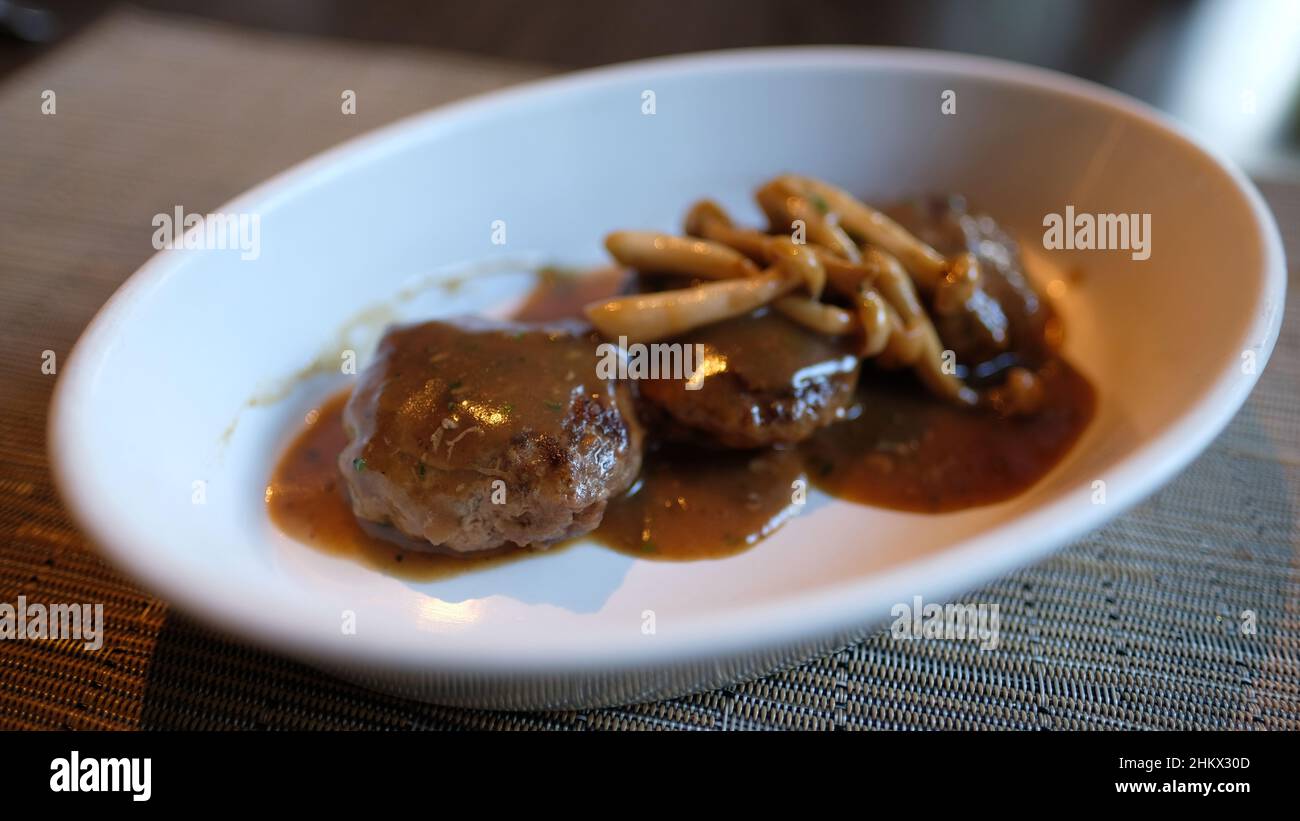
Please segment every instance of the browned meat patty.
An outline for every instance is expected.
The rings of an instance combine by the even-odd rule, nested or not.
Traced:
[[[906,203],[890,210],[890,214],[911,232],[946,256],[968,251],[978,257],[984,277],[984,287],[993,301],[981,317],[984,325],[1000,326],[1008,338],[1004,350],[990,349],[980,328],[973,323],[971,314],[961,312],[948,316],[935,316],[936,329],[944,343],[955,351],[960,363],[977,363],[971,373],[961,373],[963,378],[976,384],[1013,365],[1034,366],[1052,354],[1045,344],[1054,315],[1050,304],[1039,296],[1024,273],[1018,244],[990,216],[970,212],[963,197],[954,196]]]
[[[660,414],[668,419],[668,433],[681,426],[706,435],[708,440],[729,448],[752,448],[804,440],[817,429],[840,418],[852,400],[859,375],[859,361],[850,338],[835,339],[816,334],[774,312],[763,311],[701,328],[674,341],[702,345],[704,354],[702,386],[696,390],[686,390],[686,379],[649,379],[638,382],[641,395],[652,408],[651,419]]]
[[[512,545],[539,547],[593,530],[600,522],[607,500],[629,488],[640,468],[643,439],[626,386],[597,376],[597,339],[590,330],[573,322],[538,326],[464,319],[391,328],[381,341],[374,361],[363,373],[343,413],[349,441],[339,460],[357,517],[392,525],[408,536],[451,551],[468,552]]]

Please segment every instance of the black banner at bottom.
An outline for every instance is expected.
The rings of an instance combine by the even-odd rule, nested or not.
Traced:
[[[1286,798],[1295,792],[1295,735],[1255,733],[889,733],[837,734],[791,733],[723,734],[642,733],[398,734],[348,733],[5,733],[8,752],[0,781],[5,802],[56,809],[101,807],[127,811],[153,806],[214,808],[247,806],[254,796],[275,795],[291,800],[296,809],[336,806],[345,800],[417,800],[425,796],[468,798],[492,783],[483,800],[495,803],[510,795],[544,804],[560,785],[613,786],[638,805],[685,796],[671,787],[728,795],[728,801],[767,800],[773,791],[806,790],[811,783],[870,798],[860,790],[930,799],[971,800],[983,796],[1046,798],[1067,807],[1096,802],[1194,798],[1218,807],[1255,797]]]

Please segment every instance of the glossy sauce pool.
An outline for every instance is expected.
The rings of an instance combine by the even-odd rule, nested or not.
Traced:
[[[1063,360],[1056,359],[1043,370],[1046,403],[1037,415],[1011,419],[952,406],[929,397],[910,376],[864,369],[856,401],[846,419],[822,429],[799,446],[734,452],[670,444],[648,449],[640,478],[628,492],[608,504],[601,526],[588,537],[613,549],[646,559],[684,561],[724,557],[747,549],[785,523],[809,484],[846,501],[900,510],[939,513],[1003,501],[1030,488],[1067,454],[1092,418],[1096,399],[1090,383]],[[346,393],[325,401],[279,459],[266,490],[266,503],[272,520],[287,536],[330,553],[351,558],[389,574],[413,580],[432,580],[512,561],[541,559],[551,551],[504,550],[487,557],[468,558],[409,549],[410,543],[393,529],[359,522],[352,513],[336,463],[346,441],[341,419]],[[550,276],[517,314],[521,320],[544,321],[574,314],[574,306],[613,292],[620,279],[608,272],[581,284]]]
[[[913,381],[895,374],[863,373],[868,386],[859,392],[859,400],[850,411],[851,418],[820,430],[801,445],[811,484],[833,496],[865,504],[915,512],[940,513],[1004,501],[1024,492],[1063,458],[1086,427],[1095,410],[1095,393],[1089,382],[1064,360],[1053,359],[1038,372],[1044,387],[1044,404],[1033,416],[1005,418],[986,410],[968,410],[938,401],[924,393]]]

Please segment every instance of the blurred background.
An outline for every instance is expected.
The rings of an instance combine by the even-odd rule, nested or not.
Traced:
[[[132,5],[146,10],[215,21],[251,29],[453,51],[564,70],[680,52],[752,46],[841,43],[932,48],[990,55],[1061,70],[1123,90],[1168,112],[1236,159],[1258,178],[1300,178],[1300,0],[745,0],[557,0],[541,3],[518,0],[465,0],[456,3],[409,0],[139,0]],[[55,50],[120,3],[97,0],[0,0],[0,80],[43,54]]]

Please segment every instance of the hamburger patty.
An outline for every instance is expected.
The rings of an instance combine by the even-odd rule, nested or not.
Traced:
[[[599,524],[608,499],[628,489],[641,467],[642,435],[626,386],[597,376],[597,337],[576,322],[535,325],[463,319],[389,328],[344,410],[344,426],[350,442],[338,458],[356,516],[393,526],[408,536],[451,551],[468,552],[512,545],[540,547],[590,531]]]
[[[890,210],[891,215],[908,230],[946,256],[968,251],[978,257],[983,275],[983,287],[994,300],[1008,338],[1005,351],[990,350],[978,326],[971,323],[969,314],[962,312],[948,316],[934,315],[936,328],[945,345],[956,351],[958,362],[988,365],[962,377],[977,384],[1011,363],[1034,367],[1054,354],[1044,339],[1055,315],[1051,305],[1038,294],[1024,272],[1020,250],[1014,239],[989,216],[968,211],[964,198],[954,196],[904,203]]]
[[[704,359],[696,378],[703,382],[697,390],[686,390],[687,379],[653,379],[639,382],[640,394],[649,406],[648,420],[659,416],[668,435],[678,426],[708,435],[718,444],[731,448],[750,448],[801,441],[821,427],[839,419],[853,398],[861,364],[848,337],[837,339],[819,335],[774,312],[762,308],[755,313],[700,328],[673,341],[703,346]]]

